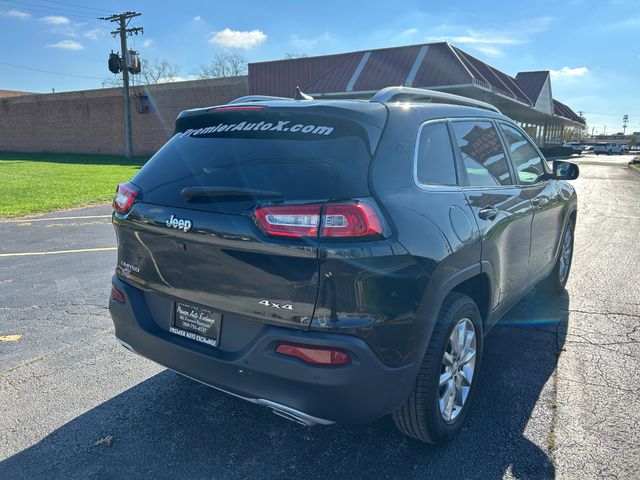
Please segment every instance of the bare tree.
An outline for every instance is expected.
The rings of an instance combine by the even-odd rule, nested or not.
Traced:
[[[293,59],[304,58],[308,57],[308,54],[304,53],[300,53],[289,52],[285,53],[283,58],[286,59]]]
[[[146,85],[170,82],[176,81],[180,70],[179,66],[169,63],[167,59],[156,59],[152,62],[145,59],[141,63],[141,72],[139,76],[142,84],[148,84]]]
[[[214,57],[213,61],[208,65],[204,65],[193,71],[192,74],[201,79],[228,77],[246,75],[247,71],[247,60],[242,56],[237,54],[225,53],[220,53]]]
[[[114,75],[104,78],[101,83],[103,88],[121,88],[123,85],[123,80],[121,75],[119,74],[114,74]]]

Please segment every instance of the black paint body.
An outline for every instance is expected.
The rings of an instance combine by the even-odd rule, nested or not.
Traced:
[[[567,221],[576,211],[576,194],[570,185],[551,176],[530,186],[470,187],[463,175],[458,175],[458,185],[425,187],[414,180],[414,158],[419,125],[431,120],[454,121],[462,118],[512,122],[497,113],[473,108],[438,104],[386,105],[354,101],[267,102],[268,108],[337,117],[360,124],[372,155],[366,175],[367,193],[360,190],[352,197],[369,197],[379,208],[387,225],[384,237],[373,240],[281,239],[264,236],[251,217],[255,202],[239,202],[228,208],[194,208],[155,196],[144,186],[161,183],[163,171],[155,167],[153,158],[132,181],[141,188],[141,196],[127,215],[113,214],[118,240],[118,265],[113,283],[126,294],[126,304],[110,301],[117,337],[137,352],[179,372],[244,397],[269,399],[326,420],[363,423],[389,413],[400,405],[410,392],[444,297],[454,289],[471,295],[479,305],[486,331],[536,283],[550,273],[559,254],[559,242]],[[223,314],[219,349],[168,333],[174,305],[176,300],[202,305]],[[278,341],[338,347],[349,352],[354,362],[344,367],[317,367],[273,353]],[[171,215],[191,220],[193,228],[188,232],[167,228],[165,223]],[[181,122],[207,115],[208,110],[190,111],[178,119],[178,132]],[[291,310],[266,307],[259,302],[265,299],[295,307]],[[483,219],[479,211],[490,205],[496,212],[495,218]],[[461,159],[456,155],[456,169],[461,172]]]

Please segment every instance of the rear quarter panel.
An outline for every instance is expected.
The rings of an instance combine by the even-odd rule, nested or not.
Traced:
[[[389,119],[374,158],[370,174],[371,189],[391,228],[392,236],[386,245],[378,245],[362,257],[363,248],[355,255],[343,246],[339,248],[326,244],[320,244],[320,292],[312,328],[345,331],[365,338],[385,363],[392,367],[420,361],[444,296],[456,285],[451,279],[465,279],[480,271],[480,237],[463,192],[459,187],[422,190],[413,181],[413,161],[418,126],[424,121],[445,114],[445,107],[433,106],[430,117],[422,108],[411,109],[397,108],[390,109]],[[466,232],[453,231],[451,209],[462,211],[467,220]],[[375,299],[372,304],[365,299]]]

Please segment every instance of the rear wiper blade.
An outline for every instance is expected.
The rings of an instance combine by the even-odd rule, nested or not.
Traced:
[[[231,200],[251,198],[282,198],[282,193],[278,192],[256,189],[232,187],[199,186],[185,187],[181,192],[181,196],[186,200],[209,198],[226,198]]]

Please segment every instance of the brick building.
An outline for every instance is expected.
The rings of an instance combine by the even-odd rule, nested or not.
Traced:
[[[118,88],[102,89],[51,94],[9,95],[0,95],[0,151],[123,154],[124,132],[122,89]],[[132,122],[134,155],[151,155],[171,136],[177,114],[185,109],[225,103],[247,93],[247,76],[171,83],[132,88]]]
[[[378,90],[388,86],[401,85],[428,88],[475,98],[497,106],[503,113],[518,122],[541,147],[563,143],[565,129],[584,129],[584,120],[566,105],[553,98],[549,71],[521,72],[513,77],[445,42],[434,43],[249,64],[249,76],[180,82],[131,88],[133,149],[135,155],[151,155],[170,137],[177,114],[184,109],[222,104],[246,94],[274,95],[292,97],[296,86],[319,98],[369,98]],[[29,94],[0,90],[0,151],[122,154],[124,149],[122,89],[113,88],[50,94]]]

